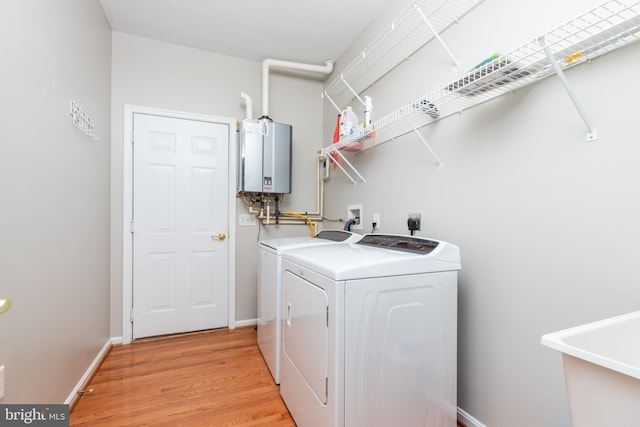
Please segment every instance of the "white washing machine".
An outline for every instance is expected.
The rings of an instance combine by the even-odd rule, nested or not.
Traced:
[[[312,237],[297,237],[266,240],[259,243],[258,276],[258,313],[257,342],[266,363],[276,383],[280,384],[280,363],[282,319],[281,299],[281,282],[280,277],[281,257],[284,252],[288,250],[310,246],[319,247],[333,244],[358,241],[363,235],[341,230],[323,230]]]
[[[282,269],[284,315],[281,369],[281,394],[298,427],[450,427],[456,425],[457,399],[456,393],[457,335],[457,273],[461,266],[458,247],[445,242],[406,236],[370,234],[353,244],[340,244],[325,248],[308,247],[288,251],[283,254]]]

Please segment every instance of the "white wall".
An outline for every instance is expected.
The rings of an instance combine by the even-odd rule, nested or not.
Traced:
[[[111,31],[97,0],[58,0],[54,2],[33,0],[5,0],[0,3],[0,100],[0,194],[2,198],[0,218],[0,298],[12,298],[14,307],[0,318],[0,365],[5,365],[5,397],[1,403],[63,403],[109,337],[109,176]],[[100,142],[91,141],[72,125],[69,109],[71,99],[77,101],[94,120]]]
[[[254,118],[262,115],[261,63],[216,54],[121,33],[113,32],[112,108],[112,176],[111,215],[112,219],[111,242],[112,271],[111,282],[111,332],[113,336],[122,336],[122,238],[123,114],[124,105],[128,104],[242,119],[246,113],[239,93],[246,92],[254,99]],[[271,76],[271,90],[269,116],[276,121],[293,124],[293,186],[295,193],[284,200],[283,209],[312,211],[315,207],[314,176],[308,172],[314,168],[315,148],[321,145],[322,120],[321,82],[275,72]],[[256,272],[258,227],[237,227],[236,316],[237,321],[255,319],[257,315],[256,300]],[[304,226],[271,226],[260,231],[260,238],[278,235],[304,235],[307,231]],[[247,212],[244,202],[237,200],[238,214]]]
[[[636,185],[640,180],[640,150],[635,131],[640,60],[640,43],[609,54],[567,72],[569,80],[599,132],[597,142],[585,143],[586,129],[557,78],[553,77],[432,125],[421,131],[445,164],[443,173],[437,170],[433,158],[414,134],[350,157],[368,181],[356,186],[336,172],[327,187],[327,216],[342,216],[348,204],[363,203],[365,229],[370,226],[372,212],[381,213],[381,232],[405,233],[408,213],[422,213],[422,230],[416,234],[450,241],[460,246],[464,264],[459,281],[459,406],[489,427],[569,426],[569,416],[560,354],[539,345],[544,333],[638,309],[640,272],[637,267],[637,242],[640,237],[640,199]],[[505,0],[487,0],[443,35],[465,71],[495,52],[504,53],[601,3],[597,0],[562,2],[512,2]],[[440,83],[455,80],[450,61],[438,44],[433,42],[370,89],[378,119],[437,88]],[[397,10],[385,12],[338,63],[337,72],[394,17]],[[335,111],[327,104],[324,111],[324,145],[328,145],[333,134]]]

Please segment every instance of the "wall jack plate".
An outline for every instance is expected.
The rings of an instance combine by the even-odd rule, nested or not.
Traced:
[[[354,205],[347,205],[347,219],[357,218],[356,223],[352,224],[350,228],[352,230],[363,230],[363,219],[362,204],[358,204]]]
[[[257,225],[257,219],[255,215],[251,214],[239,214],[239,218],[238,223],[239,226],[253,226]]]

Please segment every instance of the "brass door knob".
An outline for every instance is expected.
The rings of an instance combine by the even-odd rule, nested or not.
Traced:
[[[214,235],[212,236],[212,240],[218,240],[222,241],[225,240],[226,236],[224,233],[220,233],[216,235]]]

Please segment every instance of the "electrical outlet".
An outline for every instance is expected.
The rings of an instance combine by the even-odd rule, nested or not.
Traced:
[[[257,225],[257,220],[255,215],[249,214],[239,214],[239,226],[253,226]]]
[[[409,217],[407,223],[408,228],[412,235],[413,235],[415,230],[420,230],[421,224],[421,215],[419,214],[409,214]]]
[[[372,222],[375,223],[375,226],[373,226],[373,229],[379,229],[380,227],[380,214],[378,213],[374,213],[372,216]]]
[[[351,225],[350,230],[359,230],[363,229],[363,219],[362,204],[355,205],[347,205],[347,219],[355,219],[355,222]]]
[[[5,368],[3,364],[1,367],[0,365],[0,399],[1,401],[4,397],[5,393],[5,385],[4,387],[5,381],[4,374]]]

